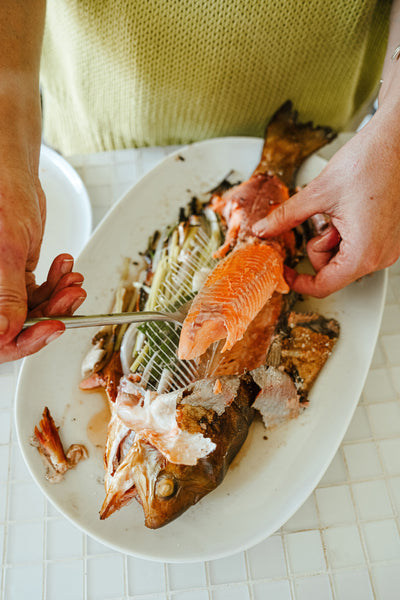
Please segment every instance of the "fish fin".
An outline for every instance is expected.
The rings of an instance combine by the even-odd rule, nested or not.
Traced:
[[[294,184],[294,179],[298,169],[307,157],[331,141],[336,137],[336,133],[329,127],[315,126],[311,121],[303,123],[298,121],[298,112],[293,109],[292,101],[288,100],[276,111],[266,128],[265,139],[260,162],[253,174],[261,173],[265,174],[276,175],[291,189]]]

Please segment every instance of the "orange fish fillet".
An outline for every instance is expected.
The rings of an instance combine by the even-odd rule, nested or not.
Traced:
[[[286,293],[290,290],[283,277],[283,253],[279,244],[272,242],[263,243],[253,237],[245,243],[237,245],[214,269],[195,298],[183,325],[181,333],[178,354],[179,358],[189,360],[197,357],[204,353],[212,342],[227,338],[221,352],[229,350],[244,334],[248,326],[274,292]]]

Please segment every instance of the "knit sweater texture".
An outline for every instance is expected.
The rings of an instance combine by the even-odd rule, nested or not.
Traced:
[[[286,99],[291,99],[301,118],[338,129],[344,128],[358,109],[377,88],[386,46],[390,0],[48,0],[41,69],[45,141],[66,155],[132,147],[188,143],[207,138],[227,136],[261,136],[271,115]]]

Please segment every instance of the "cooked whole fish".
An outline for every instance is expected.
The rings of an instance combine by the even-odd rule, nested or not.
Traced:
[[[332,139],[334,135],[330,129],[299,123],[290,103],[286,103],[275,115],[268,126],[260,162],[250,179],[231,188],[215,190],[206,209],[219,216],[226,235],[215,248],[216,266],[202,265],[200,290],[186,289],[184,302],[194,298],[179,339],[179,357],[185,360],[194,359],[201,377],[195,377],[192,362],[188,363],[188,381],[176,389],[156,389],[149,373],[162,350],[173,372],[175,357],[167,343],[169,334],[163,329],[164,338],[153,338],[149,329],[139,329],[136,355],[131,374],[123,376],[117,344],[110,356],[109,345],[103,339],[101,345],[107,348],[107,361],[102,357],[98,367],[87,368],[81,388],[103,386],[108,396],[111,413],[105,453],[105,499],[100,511],[101,520],[107,518],[134,498],[143,506],[146,527],[157,528],[176,518],[221,483],[231,462],[244,443],[255,414],[260,413],[266,427],[273,427],[298,416],[307,405],[309,391],[338,339],[339,327],[337,321],[314,314],[298,314],[292,309],[296,299],[284,280],[284,264],[294,265],[304,252],[304,231],[294,231],[269,241],[256,239],[252,232],[253,223],[290,197],[296,172],[306,157]],[[152,250],[144,282],[147,288],[159,283],[158,266],[168,270],[168,260],[159,240]],[[136,370],[144,352],[155,352],[144,371]],[[178,238],[187,227],[183,221],[175,232]],[[142,298],[139,293],[136,309],[140,309]],[[194,208],[195,221],[201,219]]]

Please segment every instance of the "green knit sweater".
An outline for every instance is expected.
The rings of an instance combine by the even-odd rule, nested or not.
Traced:
[[[240,135],[261,136],[267,121],[279,105],[288,99],[292,100],[302,119],[311,119],[320,124],[343,128],[363,102],[372,94],[378,83],[386,44],[390,0],[48,0],[41,75],[44,107],[44,140],[65,154],[92,152],[119,148],[184,143],[217,136]]]

